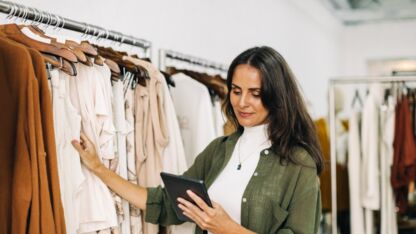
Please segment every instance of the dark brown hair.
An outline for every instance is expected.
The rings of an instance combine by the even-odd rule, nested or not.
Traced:
[[[322,155],[318,141],[314,124],[307,110],[295,77],[284,58],[276,51],[272,48],[264,46],[262,47],[256,47],[246,50],[235,58],[231,64],[228,71],[227,80],[228,93],[223,106],[226,115],[239,131],[243,131],[243,127],[239,124],[232,107],[230,100],[230,95],[233,75],[237,66],[241,64],[246,64],[256,68],[260,72],[262,81],[261,94],[262,103],[269,112],[268,119],[269,126],[268,127],[269,137],[272,143],[272,150],[283,158],[281,162],[287,161],[298,164],[293,154],[294,147],[302,147],[307,151],[315,162],[318,174],[323,170],[323,162]]]

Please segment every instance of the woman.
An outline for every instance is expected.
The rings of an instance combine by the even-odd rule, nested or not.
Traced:
[[[321,209],[318,173],[322,171],[323,163],[313,123],[307,111],[295,79],[288,65],[281,55],[270,47],[255,47],[244,52],[234,59],[229,69],[227,79],[228,93],[224,106],[225,113],[237,128],[236,132],[228,136],[219,137],[209,144],[203,152],[199,154],[194,163],[184,175],[188,177],[205,180],[210,197],[213,201],[213,208],[209,207],[198,196],[188,191],[197,206],[183,199],[176,201],[170,201],[162,188],[145,188],[129,183],[102,165],[95,152],[94,145],[82,134],[81,142],[73,141],[73,145],[80,153],[83,163],[108,185],[111,189],[136,206],[146,211],[146,221],[163,225],[180,224],[171,206],[171,202],[177,202],[186,215],[197,223],[196,233],[201,233],[203,229],[213,233],[317,233]]]

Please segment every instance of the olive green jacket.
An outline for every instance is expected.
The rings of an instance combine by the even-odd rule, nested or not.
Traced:
[[[295,158],[302,164],[280,163],[279,157],[269,149],[263,150],[257,167],[244,192],[241,204],[241,225],[248,229],[257,233],[284,234],[294,233],[299,234],[303,233],[308,234],[317,233],[321,214],[321,203],[319,179],[314,161],[305,150],[300,148],[295,151]],[[228,162],[241,132],[236,132],[232,135],[217,138],[207,146],[203,152],[199,154],[194,163],[183,175],[187,177],[203,180],[209,188]],[[177,217],[165,190],[160,187],[154,188],[149,188],[148,192],[145,221],[165,226],[183,223]],[[202,233],[201,229],[197,226],[195,233]],[[225,196],[228,191],[224,191]]]

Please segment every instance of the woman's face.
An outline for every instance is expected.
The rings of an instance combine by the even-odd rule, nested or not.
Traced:
[[[232,86],[230,96],[230,101],[233,108],[234,113],[240,125],[244,127],[250,127],[262,124],[266,122],[269,111],[265,108],[262,102],[261,97],[261,87],[262,85],[260,72],[255,68],[249,65],[245,64],[241,64],[236,67],[232,79]]]

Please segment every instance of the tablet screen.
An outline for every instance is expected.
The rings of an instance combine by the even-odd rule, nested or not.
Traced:
[[[210,200],[204,183],[202,180],[198,180],[185,177],[168,173],[162,172],[161,177],[164,183],[168,196],[172,203],[174,207],[175,212],[180,220],[185,221],[194,222],[183,214],[182,211],[178,206],[177,198],[180,197],[189,201],[195,204],[191,198],[190,198],[186,192],[188,190],[190,190],[201,198],[208,206],[212,207],[212,204]]]

